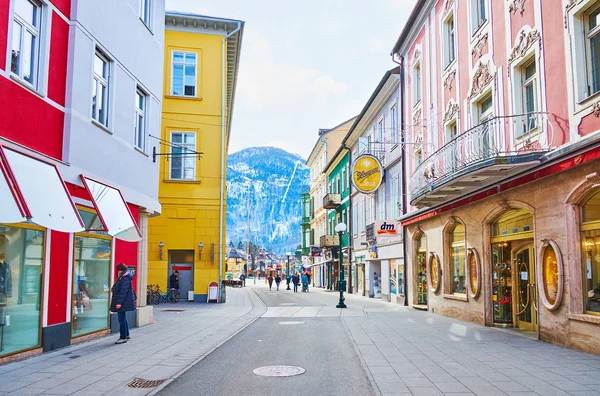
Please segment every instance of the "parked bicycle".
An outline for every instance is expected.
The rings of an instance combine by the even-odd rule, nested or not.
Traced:
[[[179,290],[171,288],[166,293],[162,291],[158,285],[148,285],[148,298],[149,304],[157,305],[161,303],[171,302],[172,303],[177,303],[180,298],[180,294]]]

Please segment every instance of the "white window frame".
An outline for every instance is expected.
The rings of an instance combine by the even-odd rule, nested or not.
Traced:
[[[354,225],[353,230],[353,238],[357,238],[358,236],[358,229],[357,229],[359,225],[358,220],[358,204],[352,207],[352,224]]]
[[[392,152],[396,147],[396,145],[400,142],[396,141],[398,140],[398,108],[397,103],[393,103],[390,107],[390,114],[391,130],[391,134]]]
[[[521,80],[520,94],[521,108],[521,113],[524,114],[534,113],[539,111],[539,99],[538,90],[539,86],[538,77],[539,70],[537,62],[535,58],[533,58],[524,63],[520,68]],[[524,125],[531,126],[531,128],[524,130],[516,126],[515,135],[516,138],[526,135],[528,135],[537,130],[537,126],[535,123],[535,115],[533,115],[533,125],[530,117],[526,116]],[[533,90],[534,100],[534,109],[530,112],[527,108],[527,90],[530,86]],[[535,74],[529,78],[526,77],[526,70],[530,65],[535,65]]]
[[[397,219],[399,216],[399,210],[398,206],[399,200],[399,196],[400,196],[398,188],[399,184],[399,177],[394,177],[391,181],[391,186],[390,190],[391,194],[391,204],[392,206],[391,211],[391,215],[393,219]]]
[[[109,129],[109,121],[110,113],[109,109],[110,103],[110,95],[111,91],[110,87],[112,66],[112,61],[98,48],[96,48],[94,54],[94,61],[92,65],[93,79],[92,83],[96,88],[96,92],[99,92],[99,88],[102,86],[106,88],[106,93],[103,97],[103,108],[105,111],[105,118],[102,122],[99,118],[100,116],[100,107],[97,105],[94,111],[93,96],[93,87],[92,90],[92,97],[91,95],[92,104],[91,108],[92,112],[92,119],[97,123]],[[94,67],[96,57],[99,57],[106,65],[107,76],[102,76],[97,74]]]
[[[473,36],[489,19],[489,9],[487,0],[471,0],[470,4],[471,6],[471,21],[472,27],[471,31]],[[483,10],[481,7],[483,4]]]
[[[11,21],[12,39],[8,44],[8,50],[12,52],[12,43],[17,33],[14,28],[15,23],[21,25],[19,43],[20,53],[23,53],[23,45],[25,32],[29,32],[34,37],[34,47],[32,53],[32,61],[33,67],[31,83],[23,77],[23,56],[19,57],[18,73],[12,72],[12,54],[8,60],[9,64],[8,69],[12,75],[16,77],[20,81],[36,90],[38,89],[38,84],[40,68],[41,50],[41,43],[43,15],[43,4],[36,0],[24,0],[37,8],[36,17],[36,22],[37,26],[34,26],[22,19],[16,12],[13,4],[13,17]]]
[[[199,53],[195,52],[190,52],[175,50],[173,50],[171,54],[171,86],[170,95],[176,97],[189,97],[193,98],[198,97],[198,65]],[[195,55],[194,68],[195,66],[195,74],[194,95],[186,95],[185,92],[186,83],[185,82],[185,67],[192,65],[191,63],[188,65],[186,61],[188,56],[188,55]],[[176,64],[183,66],[183,76],[182,94],[180,95],[174,93],[174,70]],[[183,54],[183,63],[175,62],[175,53],[179,53]]]
[[[600,93],[600,70],[597,71],[598,89],[599,90],[593,91],[593,82],[594,84],[591,60],[591,40],[596,36],[600,35],[600,14],[596,17],[598,18],[596,27],[590,31],[589,28],[589,23],[590,15],[600,9],[600,5],[588,9],[583,15],[585,47],[586,84],[586,91],[587,97],[593,96]]]
[[[134,146],[141,151],[146,153],[147,134],[148,94],[144,90],[137,86],[135,97],[135,112],[134,116],[135,120],[134,129]],[[138,98],[141,97],[142,99],[142,108],[140,109]],[[137,128],[141,125],[141,131]],[[141,147],[138,143],[141,141]],[[141,138],[140,140],[140,132],[141,134]],[[139,122],[141,119],[141,123]]]
[[[378,220],[386,220],[386,216],[385,191],[385,184],[382,184],[379,190],[378,191]]]
[[[153,4],[153,0],[140,0],[139,7],[139,16],[141,21],[150,29],[151,29],[151,24],[153,13],[152,14]]]
[[[196,132],[175,131],[171,131],[170,134],[171,153],[170,159],[172,162],[173,154],[173,146],[178,147],[185,147],[194,151],[196,151],[197,140],[196,137]],[[185,156],[182,156],[182,168],[181,172],[182,176],[181,178],[174,178],[172,175],[172,166],[173,165],[169,164],[169,179],[179,181],[196,181],[196,161],[193,162],[193,178],[185,178],[185,167],[184,162]],[[173,134],[181,134],[183,142],[186,140],[184,135],[193,135],[194,139],[194,144],[188,143],[173,143]],[[188,156],[192,154],[187,154]],[[187,146],[193,147],[191,148]]]
[[[445,69],[456,61],[456,26],[455,24],[456,20],[453,12],[449,12],[443,22],[444,51],[444,69]]]
[[[362,199],[359,203],[359,209],[358,213],[359,219],[359,229],[361,234],[365,232],[366,224],[366,204],[365,199]]]
[[[477,100],[476,105],[476,111],[477,119],[475,125],[479,125],[493,117],[494,111],[494,103],[493,96],[490,92],[486,94],[481,96],[481,98]],[[483,106],[483,103],[487,101],[488,99],[491,100],[491,105],[489,109],[484,111],[482,110]]]
[[[385,119],[383,114],[378,121],[377,126],[377,150],[380,152],[377,154],[381,155],[381,151],[385,149]]]
[[[421,62],[419,61],[414,65],[412,69],[413,75],[412,82],[413,90],[412,88],[413,96],[413,107],[417,106],[422,100],[422,77]]]

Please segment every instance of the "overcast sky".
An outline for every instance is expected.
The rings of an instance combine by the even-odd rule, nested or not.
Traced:
[[[211,16],[244,20],[245,26],[229,153],[233,153],[247,147],[260,146],[276,146],[306,158],[316,141],[318,128],[331,128],[358,114],[368,99],[386,70],[396,67],[389,54],[416,0],[308,0],[302,1],[266,0],[166,0],[166,10],[186,11]]]

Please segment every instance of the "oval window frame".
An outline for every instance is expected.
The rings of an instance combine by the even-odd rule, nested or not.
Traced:
[[[540,265],[539,271],[537,271],[538,292],[541,297],[542,302],[546,309],[550,311],[555,311],[560,307],[564,292],[564,275],[563,260],[561,250],[554,240],[550,239],[543,239],[541,249],[540,249],[538,258]],[[547,298],[545,286],[543,279],[544,254],[548,246],[552,248],[557,259],[558,273],[558,280],[556,300],[552,305]]]
[[[433,252],[430,252],[430,256],[427,264],[428,270],[429,286],[431,287],[431,291],[435,294],[439,293],[442,280],[441,278],[442,274],[441,267],[441,263],[437,254]],[[434,288],[432,276],[433,272],[431,266],[434,259],[437,261],[437,284]]]
[[[469,280],[468,284],[469,294],[471,298],[477,299],[481,293],[482,276],[481,275],[481,262],[479,252],[474,248],[467,248],[468,253],[467,256],[467,260],[466,264],[469,271],[468,274],[468,280]],[[471,258],[474,258],[476,263],[475,268],[477,272],[477,289],[476,293],[473,293],[471,285],[470,262]]]

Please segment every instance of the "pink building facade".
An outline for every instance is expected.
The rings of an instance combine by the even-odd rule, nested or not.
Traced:
[[[600,0],[419,0],[393,50],[394,60],[402,65],[403,117],[406,168],[403,224],[406,228],[408,304],[444,315],[527,333],[535,338],[599,354],[600,350],[600,200],[600,119]]]

